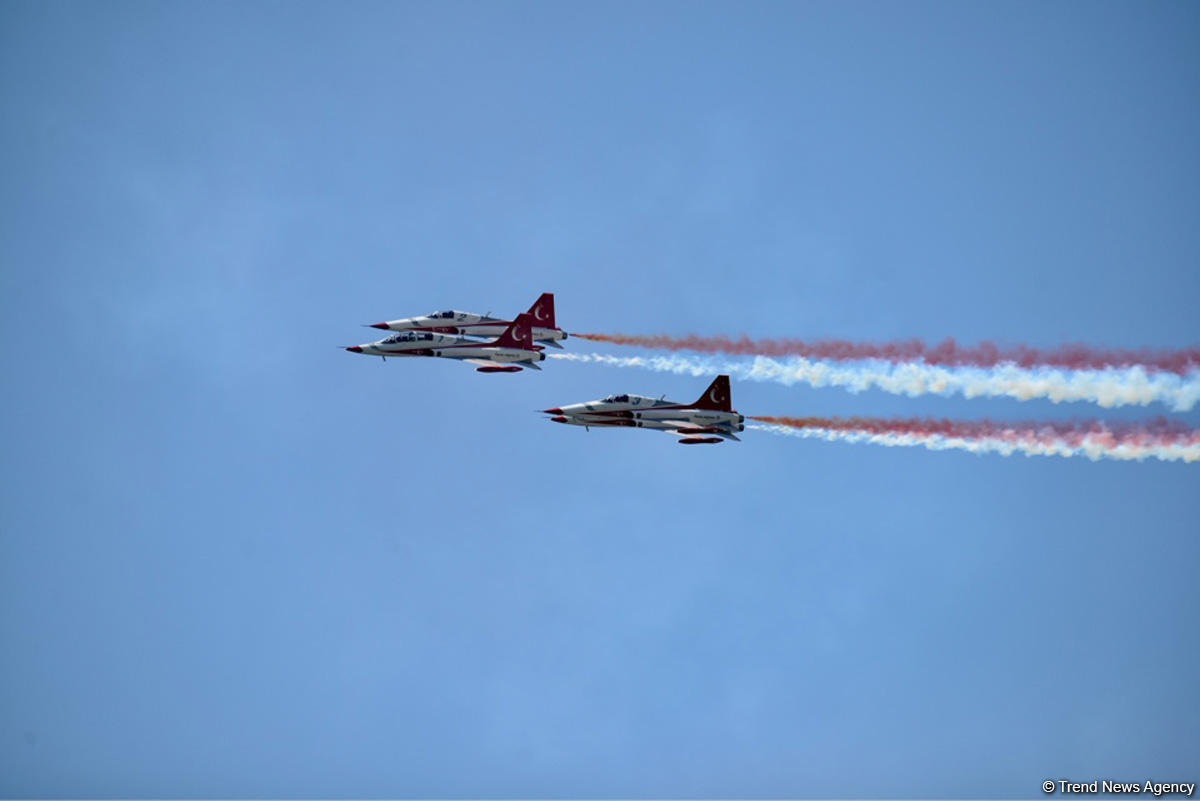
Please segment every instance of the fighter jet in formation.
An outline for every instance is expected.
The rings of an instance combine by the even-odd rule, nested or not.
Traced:
[[[556,326],[553,293],[543,293],[529,310],[512,321],[464,312],[448,311],[378,323],[370,327],[396,332],[381,340],[344,348],[350,352],[387,358],[420,356],[459,359],[476,365],[479,373],[518,372],[524,368],[541,369],[538,363],[546,359],[541,341],[556,347],[569,335]],[[636,427],[662,431],[678,435],[680,444],[718,444],[725,439],[740,440],[736,433],[744,430],[744,417],[732,409],[729,376],[720,374],[694,403],[688,404],[638,395],[611,395],[600,400],[543,410],[553,422],[590,427]]]
[[[518,372],[524,367],[541,370],[537,363],[545,359],[544,347],[532,343],[532,317],[526,312],[501,329],[498,337],[493,341],[480,340],[466,336],[432,332],[428,330],[406,330],[374,342],[344,348],[351,352],[387,358],[420,356],[459,359],[477,365],[476,370],[483,373]]]
[[[427,315],[372,324],[373,328],[396,331],[412,331],[462,335],[488,338],[499,336],[514,322],[486,315],[450,310],[434,312]],[[527,312],[531,319],[533,341],[547,343],[560,349],[559,340],[565,340],[569,335],[555,325],[554,293],[543,293]]]
[[[729,376],[719,375],[697,401],[691,404],[680,404],[672,401],[637,395],[612,395],[599,400],[542,410],[554,422],[591,427],[635,427],[659,430],[682,436],[679,444],[716,444],[725,439],[739,440],[735,433],[744,430],[744,417],[732,409]]]

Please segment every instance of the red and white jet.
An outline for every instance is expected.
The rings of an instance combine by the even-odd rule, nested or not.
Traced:
[[[531,316],[524,313],[503,329],[498,338],[490,342],[462,336],[422,331],[404,331],[375,342],[345,348],[347,351],[384,358],[422,356],[458,359],[478,365],[477,371],[486,373],[503,372],[518,372],[524,367],[541,370],[537,363],[545,359],[543,347],[532,343]]]
[[[744,417],[732,409],[729,376],[719,375],[697,401],[691,404],[680,404],[672,401],[637,395],[612,395],[599,400],[542,410],[554,422],[591,427],[636,427],[654,429],[682,435],[679,444],[714,444],[726,439],[739,440],[734,432],[744,431]]]
[[[422,316],[377,323],[370,326],[378,329],[398,331],[416,331],[484,337],[498,337],[513,322],[489,316],[451,310],[435,312]],[[558,340],[566,339],[569,335],[555,325],[554,293],[543,293],[527,312],[531,319],[533,341],[548,343],[559,348]]]

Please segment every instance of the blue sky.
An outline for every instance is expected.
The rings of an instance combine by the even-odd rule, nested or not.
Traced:
[[[1188,3],[295,3],[8,3],[0,7],[0,271],[5,375],[0,500],[0,791],[4,796],[243,797],[1036,797],[1043,779],[1195,781],[1200,763],[1199,493],[1195,466],[975,455],[753,436],[714,448],[682,448],[650,431],[589,432],[545,423],[533,410],[625,391],[693,400],[707,380],[560,362],[537,374],[487,376],[441,360],[381,364],[337,349],[367,339],[359,325],[448,307],[510,315],[552,290],[566,330],[928,339],[1176,347],[1199,342],[1200,10]],[[745,413],[1138,418],[1166,411],[860,393],[734,382],[734,405]]]

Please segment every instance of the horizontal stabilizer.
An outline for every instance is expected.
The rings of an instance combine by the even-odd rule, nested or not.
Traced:
[[[563,346],[559,344],[556,340],[550,339],[546,340],[537,340],[540,342],[544,342],[551,346],[556,348],[563,349]]]

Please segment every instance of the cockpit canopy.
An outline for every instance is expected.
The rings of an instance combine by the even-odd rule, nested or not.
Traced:
[[[383,340],[381,344],[391,344],[403,342],[411,342],[420,340],[431,341],[434,336],[430,333],[402,332],[391,336]]]
[[[657,399],[647,396],[632,394],[622,394],[618,395],[611,395],[604,398],[598,402],[607,403],[629,404],[639,406],[651,406],[670,405],[674,402],[661,399]]]
[[[452,310],[445,311],[435,311],[426,316],[431,319],[454,319],[456,315],[461,314]]]

